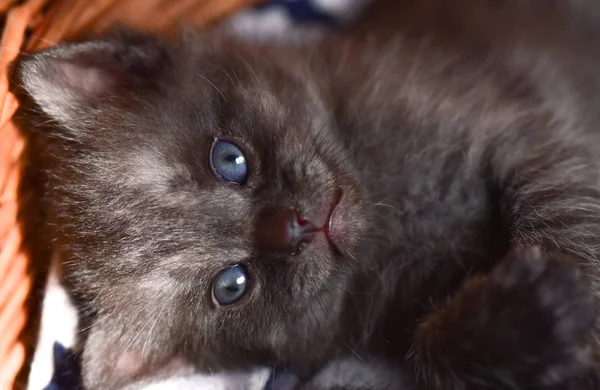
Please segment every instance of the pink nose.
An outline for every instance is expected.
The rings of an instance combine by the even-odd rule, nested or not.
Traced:
[[[302,245],[310,242],[318,231],[314,224],[309,221],[302,219],[296,210],[284,207],[273,207],[265,210],[260,214],[258,224],[256,228],[256,243],[260,248],[279,253],[294,255],[298,254]]]

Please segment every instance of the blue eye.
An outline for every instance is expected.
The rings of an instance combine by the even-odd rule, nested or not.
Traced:
[[[247,288],[248,281],[245,269],[240,265],[235,265],[224,270],[218,275],[214,283],[213,290],[213,294],[214,298],[219,305],[228,305],[237,302],[244,294]]]
[[[210,162],[213,173],[217,175],[226,181],[238,184],[243,184],[246,180],[248,173],[247,161],[242,151],[234,144],[228,141],[216,140],[212,147],[210,155]]]

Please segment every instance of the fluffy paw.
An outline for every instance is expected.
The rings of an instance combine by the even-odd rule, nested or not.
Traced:
[[[416,362],[423,371],[424,379],[440,384],[440,388],[460,388],[465,384],[488,384],[493,388],[536,388],[564,383],[588,370],[591,362],[588,339],[595,323],[597,312],[597,303],[584,276],[577,266],[575,261],[562,254],[543,254],[537,247],[510,254],[488,276],[473,279],[440,311],[433,314],[423,323],[418,331],[414,347]]]
[[[597,305],[588,283],[575,261],[557,253],[545,255],[536,247],[525,251],[513,254],[492,272],[489,278],[490,283],[489,304],[506,315],[501,323],[514,326],[521,330],[519,338],[525,337],[523,347],[529,347],[533,355],[543,349],[556,348],[557,356],[574,346],[581,346],[593,328],[597,312]],[[529,349],[521,349],[522,353]]]

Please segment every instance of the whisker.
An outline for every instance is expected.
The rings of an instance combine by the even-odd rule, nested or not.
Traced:
[[[209,79],[205,76],[201,74],[197,74],[197,75],[206,81],[222,96],[225,101],[227,101],[227,99],[222,91]]]

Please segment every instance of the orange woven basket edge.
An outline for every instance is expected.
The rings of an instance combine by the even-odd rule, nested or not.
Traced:
[[[29,52],[45,48],[81,33],[98,33],[117,23],[159,32],[163,32],[181,22],[198,26],[210,23],[256,0],[29,0],[25,1],[9,0],[0,0],[0,17],[4,18],[4,27],[0,44],[0,302],[0,389],[24,388],[28,370],[27,363],[30,359],[36,340],[37,312],[42,296],[36,287],[43,287],[46,264],[34,264],[25,245],[33,245],[24,239],[19,217],[19,203],[24,195],[19,190],[23,164],[21,160],[25,142],[11,119],[18,107],[18,102],[9,91],[8,72],[11,62],[22,52]]]

